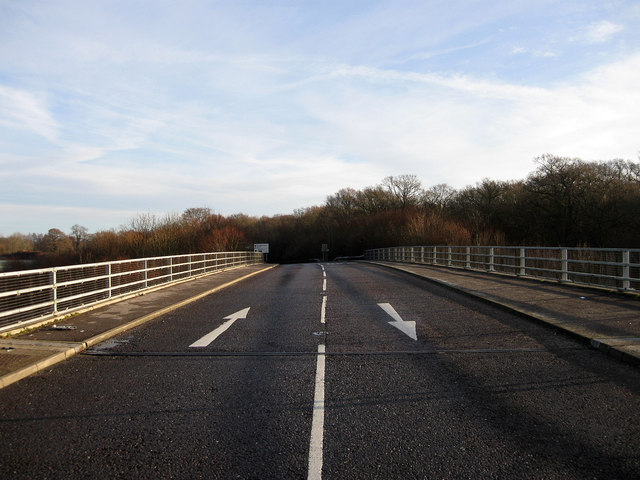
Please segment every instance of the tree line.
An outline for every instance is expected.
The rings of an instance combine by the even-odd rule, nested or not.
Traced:
[[[153,214],[141,214],[119,229],[89,233],[85,227],[74,225],[68,234],[54,227],[45,234],[16,234],[0,238],[0,252],[8,261],[17,260],[5,270],[26,265],[30,268],[134,258],[217,251],[248,250],[256,243],[270,243],[269,261],[282,262],[299,261],[321,257],[321,244],[328,244],[331,257],[361,255],[365,249],[400,245],[522,245],[610,247],[640,248],[640,162],[621,160],[590,162],[546,154],[537,158],[535,170],[522,180],[498,181],[485,178],[474,185],[457,190],[446,184],[425,187],[416,175],[389,176],[378,185],[361,189],[345,188],[327,197],[323,205],[299,209],[288,215],[253,217],[242,214],[222,216],[207,208],[190,208],[182,213],[159,217]]]

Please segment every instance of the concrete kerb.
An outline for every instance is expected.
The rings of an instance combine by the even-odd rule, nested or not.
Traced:
[[[48,368],[58,363],[68,359],[87,348],[86,343],[78,343],[77,345],[40,360],[33,364],[0,377],[0,389],[38,372]]]
[[[402,264],[396,265],[371,261],[365,261],[367,263],[386,268],[402,271],[416,277],[479,300],[488,304],[551,328],[558,332],[571,337],[599,351],[619,360],[634,366],[640,366],[640,351],[638,355],[621,350],[617,345],[609,343],[609,339],[597,338],[601,336],[590,330],[573,328],[573,327],[542,314],[524,309],[508,303],[503,302],[489,295],[448,282],[419,274],[404,268]]]
[[[271,265],[263,269],[243,276],[172,305],[151,313],[120,326],[94,336],[82,342],[78,342],[72,346],[36,362],[33,364],[0,377],[0,389],[38,372],[70,358],[75,355],[93,346],[109,339],[119,334],[192,303],[225,288],[276,267],[278,265]]]

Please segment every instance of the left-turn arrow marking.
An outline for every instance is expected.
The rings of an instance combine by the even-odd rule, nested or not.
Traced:
[[[211,343],[220,335],[224,332],[238,319],[242,319],[246,318],[250,307],[244,309],[223,318],[227,321],[211,332],[201,338],[189,346],[190,348],[199,347],[206,347]]]

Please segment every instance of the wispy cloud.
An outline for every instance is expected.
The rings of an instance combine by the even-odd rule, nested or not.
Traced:
[[[571,0],[558,7],[556,2],[497,2],[405,1],[347,2],[221,3],[193,0],[188,8],[168,2],[155,2],[152,6],[133,3],[63,2],[5,3],[0,8],[0,203],[5,204],[0,234],[69,227],[75,223],[107,228],[127,222],[127,218],[114,222],[113,217],[139,211],[168,212],[204,204],[226,215],[240,211],[254,215],[285,213],[299,207],[318,204],[342,186],[365,187],[397,173],[416,173],[426,184],[447,183],[460,187],[484,178],[522,178],[531,170],[533,157],[548,152],[593,159],[636,158],[638,152],[640,63],[640,19],[629,0],[618,3],[615,11],[597,0]],[[50,211],[50,215],[35,215],[38,208]]]
[[[583,35],[586,40],[591,43],[603,43],[608,41],[614,37],[617,34],[625,29],[623,25],[614,23],[606,20],[589,25],[584,31]]]
[[[54,141],[57,139],[59,126],[51,114],[46,102],[41,95],[26,90],[8,87],[0,84],[0,125],[5,128],[13,128],[23,130],[27,130],[40,136],[50,141]]]

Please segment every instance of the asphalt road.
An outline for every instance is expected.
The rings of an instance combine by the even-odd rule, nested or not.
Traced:
[[[400,272],[369,265],[328,263],[281,266],[170,313],[55,367],[0,390],[0,478],[290,478],[367,479],[380,478],[640,478],[640,372],[538,324]]]

